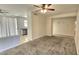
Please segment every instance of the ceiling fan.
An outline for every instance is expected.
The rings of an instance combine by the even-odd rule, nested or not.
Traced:
[[[35,10],[36,12],[41,11],[42,13],[46,13],[48,11],[54,11],[56,10],[52,8],[48,8],[53,4],[40,4],[42,5],[37,6],[39,5],[32,5],[34,6],[38,8],[38,9]]]
[[[4,10],[0,9],[0,13],[9,13],[5,10]]]

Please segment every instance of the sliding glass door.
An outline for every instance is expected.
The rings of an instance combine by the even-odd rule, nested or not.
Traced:
[[[18,35],[17,24],[17,18],[15,17],[4,16],[0,16],[0,37],[5,37]]]

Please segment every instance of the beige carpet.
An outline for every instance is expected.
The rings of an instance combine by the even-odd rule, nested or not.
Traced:
[[[19,46],[8,50],[1,53],[0,54],[3,55],[76,55],[77,54],[76,51],[75,42],[73,38],[72,37],[64,36],[56,36],[48,37],[50,36],[46,36],[41,38],[28,42],[29,43],[25,43]]]

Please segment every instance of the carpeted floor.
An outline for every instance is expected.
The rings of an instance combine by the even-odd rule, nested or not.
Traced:
[[[77,54],[76,51],[75,42],[73,38],[72,37],[64,36],[65,37],[61,36],[54,36],[50,37],[48,36],[44,36],[46,37],[42,37],[38,39],[25,43],[19,46],[8,50],[1,53],[0,54],[3,55],[76,55]]]

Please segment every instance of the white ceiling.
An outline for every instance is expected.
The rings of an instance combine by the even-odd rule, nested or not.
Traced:
[[[75,12],[78,10],[79,6],[79,4],[52,4],[51,8],[54,8],[56,10],[51,12],[46,13],[47,15],[51,14],[49,15],[55,15],[64,13]]]
[[[5,10],[9,12],[9,14],[17,16],[27,16],[28,9],[29,10],[33,10],[31,9],[32,5],[24,4],[0,4],[0,9],[1,9]]]
[[[3,9],[7,11],[11,14],[22,16],[25,16],[23,15],[27,14],[28,10],[32,10],[37,9],[32,5],[34,4],[0,4],[0,9]],[[79,7],[79,4],[53,4],[55,5],[50,6],[56,10],[52,12],[46,13],[47,15],[51,14],[54,15],[63,13],[76,12]]]
[[[59,14],[63,13],[76,12],[78,10],[79,6],[78,4],[58,4],[51,6],[55,8],[55,12],[54,10],[53,14]]]

